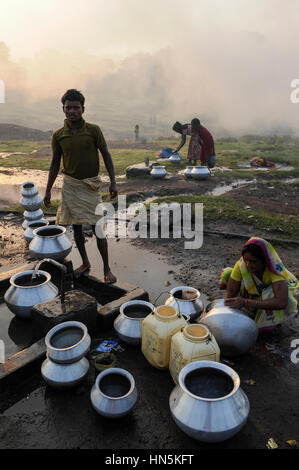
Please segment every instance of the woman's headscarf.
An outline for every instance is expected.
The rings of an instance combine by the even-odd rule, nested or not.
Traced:
[[[265,261],[269,271],[275,274],[283,277],[288,283],[291,288],[295,289],[299,288],[299,283],[295,276],[289,271],[286,268],[282,262],[276,251],[270,243],[263,239],[258,237],[251,237],[244,245],[243,249],[250,245],[255,245],[260,247],[264,255]],[[254,284],[250,278],[252,278],[251,274],[248,270],[242,256],[239,261],[239,266],[241,271],[245,286],[247,291],[253,293],[252,290],[257,290],[254,288]]]

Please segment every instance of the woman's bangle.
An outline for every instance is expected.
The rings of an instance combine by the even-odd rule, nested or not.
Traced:
[[[246,298],[244,298],[244,304],[243,304],[247,309],[248,307],[248,299]]]

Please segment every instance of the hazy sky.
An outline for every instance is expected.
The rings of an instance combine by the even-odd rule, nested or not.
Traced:
[[[11,0],[1,4],[0,39],[8,48],[9,56],[0,51],[0,80],[4,79],[7,90],[7,105],[0,105],[1,122],[12,120],[25,122],[24,105],[29,113],[26,119],[43,127],[54,126],[60,118],[60,108],[53,109],[53,104],[67,87],[81,88],[92,103],[91,118],[105,120],[104,108],[108,115],[127,116],[133,120],[149,111],[148,119],[156,118],[162,122],[191,119],[196,114],[204,117],[212,126],[233,132],[243,132],[283,125],[296,128],[299,109],[289,100],[291,79],[299,78],[298,52],[299,46],[299,0],[108,0]],[[37,100],[44,103],[48,102],[45,116],[36,113]],[[13,106],[16,102],[16,93],[8,92],[13,89],[19,93],[17,110]]]
[[[278,40],[297,40],[299,0],[127,0],[42,0],[9,0],[1,5],[0,31],[3,39],[11,47],[13,58],[28,57],[45,48],[58,49],[65,51],[81,51],[103,57],[122,56],[141,51],[152,52],[162,47],[184,42],[186,38],[192,37],[196,41],[199,35],[206,31],[213,32],[214,38],[226,31],[255,31]]]

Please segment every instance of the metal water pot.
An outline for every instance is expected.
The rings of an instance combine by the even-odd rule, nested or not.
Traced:
[[[203,309],[203,303],[200,297],[200,292],[196,289],[192,287],[186,286],[180,286],[173,288],[170,292],[171,296],[166,300],[165,304],[170,305],[176,308],[179,312],[181,314],[187,315],[190,319],[191,322],[195,320],[202,313]]]
[[[250,404],[246,395],[240,387],[240,379],[237,373],[231,368],[224,364],[216,362],[203,360],[189,363],[182,369],[179,375],[179,383],[170,394],[169,403],[172,418],[181,430],[189,436],[197,440],[211,443],[223,441],[232,437],[239,432],[246,423],[250,408]]]
[[[9,309],[18,317],[26,319],[31,319],[31,310],[34,305],[54,298],[58,296],[59,290],[51,281],[51,275],[47,272],[41,270],[37,270],[35,279],[32,279],[32,276],[35,271],[31,270],[16,274],[10,278],[10,286],[3,297]]]
[[[160,165],[154,165],[150,173],[151,177],[155,179],[161,179],[165,177],[166,175],[166,171],[164,166]]]
[[[28,222],[27,228],[26,229],[24,233],[24,237],[28,244],[31,242],[34,237],[34,235],[33,231],[37,228],[41,227],[46,226],[48,225],[48,221],[40,219],[40,220]]]
[[[204,312],[201,316],[199,322],[208,326],[208,327],[215,337],[221,351],[221,354],[225,356],[237,356],[246,353],[256,341],[258,336],[258,325],[247,315],[241,310],[229,307],[224,304],[225,299],[218,299],[208,304]]]
[[[190,179],[192,178],[191,173],[194,167],[195,166],[187,166],[184,172],[184,174],[185,178]]]
[[[21,189],[22,198],[20,199],[20,203],[23,208],[27,211],[33,211],[37,210],[41,207],[43,200],[43,198],[38,194],[38,190],[36,186],[33,182],[27,182],[22,184],[22,191]]]
[[[180,163],[181,159],[181,158],[178,153],[174,153],[168,158],[168,162],[169,161],[173,163]]]
[[[210,172],[208,168],[209,167],[201,166],[194,166],[191,172],[191,176],[193,179],[202,180],[206,179],[210,176]]]
[[[47,384],[55,388],[68,388],[79,384],[87,375],[89,368],[89,361],[84,357],[90,348],[91,340],[87,328],[83,323],[75,321],[68,321],[57,325],[48,332],[45,338],[45,342],[47,350],[47,357],[41,367],[41,373],[43,378]]]
[[[24,197],[32,197],[38,194],[38,190],[34,182],[24,182],[21,186],[21,195]]]
[[[111,368],[103,371],[97,376],[95,383],[91,389],[90,398],[92,406],[96,412],[105,417],[110,418],[119,418],[124,416],[131,412],[137,401],[138,395],[133,376],[126,370],[119,368]]]
[[[128,344],[135,345],[140,345],[142,338],[142,330],[141,328],[142,322],[146,316],[150,314],[155,309],[154,305],[148,302],[140,300],[133,300],[125,303],[121,305],[120,309],[120,313],[114,322],[114,327],[119,338],[124,342]]]
[[[30,242],[29,249],[31,257],[37,259],[49,258],[62,260],[69,254],[72,248],[72,243],[68,238],[66,234],[66,228],[61,226],[49,225],[49,226],[38,228],[33,231],[34,237],[32,241]]]
[[[28,222],[38,220],[42,218],[44,214],[42,210],[40,209],[36,209],[38,210],[30,211],[24,211],[24,217]]]

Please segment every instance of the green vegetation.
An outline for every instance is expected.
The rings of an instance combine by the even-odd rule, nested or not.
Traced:
[[[273,136],[265,137],[249,135],[238,138],[222,138],[215,141],[217,160],[217,167],[230,167],[231,171],[221,172],[221,177],[226,179],[237,178],[265,177],[270,177],[275,174],[276,179],[286,177],[286,171],[274,170],[244,171],[238,166],[238,162],[248,162],[251,157],[258,155],[274,163],[289,164],[295,169],[287,173],[288,176],[299,176],[299,139],[288,136]],[[24,141],[16,140],[14,141],[0,141],[0,152],[22,152],[22,154],[11,155],[5,158],[0,158],[0,166],[7,167],[19,167],[25,169],[31,169],[48,170],[50,165],[51,157],[50,145],[44,142]],[[169,147],[174,148],[178,145],[178,138],[159,138],[158,140],[145,144],[146,148],[135,148],[132,142],[132,148],[125,148],[128,144],[124,144],[124,148],[114,148],[110,149],[113,159],[117,175],[123,175],[128,166],[144,162],[146,155],[152,161],[156,160],[157,148]],[[165,160],[163,164],[168,172],[173,174],[185,168],[187,161],[188,141],[180,152],[183,161],[179,164],[173,164]],[[32,154],[33,150],[43,151],[45,155],[41,158]],[[106,175],[106,169],[101,161],[101,172]]]
[[[250,212],[236,201],[228,197],[222,197],[197,195],[191,196],[188,195],[184,196],[174,196],[158,198],[151,202],[158,204],[176,202],[181,204],[186,203],[192,204],[199,203],[203,203],[203,210],[204,220],[228,220],[251,225],[255,228],[262,229],[274,233],[278,233],[280,238],[297,240],[299,237],[299,220],[297,216],[280,213],[270,213],[266,211],[257,209],[258,210],[251,209]],[[194,205],[193,210],[194,213]]]
[[[51,202],[51,206],[52,207],[48,208],[44,206],[46,205],[42,204],[41,209],[44,213],[56,213],[57,210],[59,205],[60,200],[52,200]],[[18,212],[22,213],[25,211],[22,206],[18,204],[9,208],[8,210],[14,212]]]

